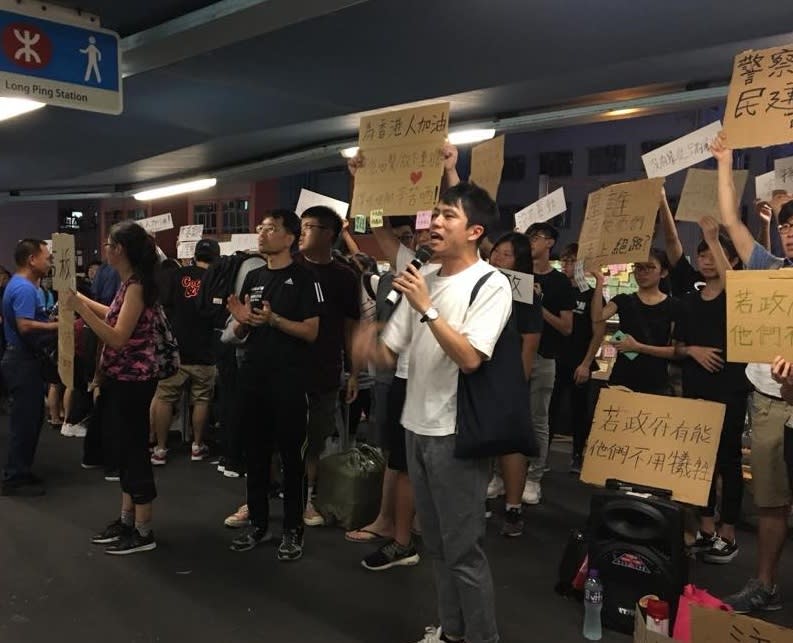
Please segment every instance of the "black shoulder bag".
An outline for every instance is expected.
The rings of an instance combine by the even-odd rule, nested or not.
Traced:
[[[514,453],[521,453],[528,456],[536,456],[539,452],[531,423],[529,386],[524,374],[521,356],[522,339],[511,317],[496,343],[490,360],[484,361],[474,373],[466,374],[460,371],[458,381],[455,456],[464,459],[483,458]],[[469,306],[473,303],[481,287],[495,271],[491,271],[481,277],[472,290]]]

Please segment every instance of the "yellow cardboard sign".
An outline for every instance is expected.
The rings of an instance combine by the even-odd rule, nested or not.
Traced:
[[[58,372],[61,380],[65,387],[70,388],[74,388],[74,371],[75,337],[74,328],[75,316],[74,311],[61,308],[58,314]]]
[[[691,605],[691,640],[696,643],[793,643],[793,630],[750,617],[720,610],[710,609]]]
[[[601,486],[610,478],[672,491],[673,499],[699,506],[706,506],[724,417],[725,406],[715,402],[636,393],[616,388],[606,388],[601,390],[585,452],[581,480]]]
[[[504,163],[504,147],[505,137],[502,135],[473,147],[471,157],[470,181],[486,190],[492,198],[496,200]]]
[[[731,362],[771,363],[778,354],[793,361],[793,270],[762,270],[758,271],[728,271],[726,285],[727,309],[727,360]]]
[[[729,147],[736,149],[755,147],[764,147],[793,142],[793,44],[761,50],[749,50],[742,52],[735,57],[725,113],[724,129]]]
[[[703,216],[713,216],[716,220],[721,221],[718,199],[718,171],[705,169],[693,168],[688,170],[685,183],[681,195],[675,217],[678,221],[687,221],[698,222]],[[748,170],[733,170],[733,178],[736,194],[736,208],[741,199],[748,179]]]
[[[653,178],[611,185],[589,194],[585,216],[580,235],[578,259],[591,264],[606,265],[648,261],[664,178]]]
[[[432,209],[438,201],[443,170],[443,148],[448,132],[449,103],[440,103],[421,107],[390,111],[362,118],[359,135],[359,147],[364,163],[356,172],[351,213],[355,215],[382,209],[383,216],[412,214],[420,210]]]

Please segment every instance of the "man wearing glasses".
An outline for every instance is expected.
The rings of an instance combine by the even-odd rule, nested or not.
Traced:
[[[332,258],[332,252],[334,245],[342,230],[342,219],[330,208],[323,206],[313,206],[302,214],[297,262],[309,270],[317,283],[320,319],[319,335],[312,349],[312,365],[307,374],[308,412],[308,441],[306,463],[309,491],[304,521],[307,526],[322,526],[325,520],[313,507],[312,498],[315,490],[319,457],[324,448],[326,438],[331,436],[335,429],[335,414],[344,354],[349,355],[353,332],[360,317],[360,281],[352,270]],[[346,400],[349,404],[357,396],[357,376],[352,372],[347,387]]]
[[[541,499],[541,480],[547,466],[549,443],[549,409],[555,382],[556,362],[566,337],[570,336],[573,330],[573,310],[575,306],[574,294],[569,281],[563,274],[551,267],[550,255],[558,237],[557,228],[546,222],[531,225],[526,233],[531,242],[535,289],[535,295],[542,306],[544,325],[530,380],[532,424],[539,444],[540,456],[530,461],[523,497],[525,504],[538,504]]]

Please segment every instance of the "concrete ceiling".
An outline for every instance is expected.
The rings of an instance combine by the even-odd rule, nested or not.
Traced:
[[[683,4],[609,0],[597,3],[586,0],[516,2],[509,0],[231,0],[211,3],[204,0],[84,0],[68,2],[60,2],[100,15],[104,27],[118,30],[123,37],[125,113],[116,117],[51,107],[0,124],[0,194],[24,195],[52,189],[60,193],[113,192],[274,158],[355,138],[360,113],[405,103],[441,98],[452,100],[451,123],[507,117],[563,105],[726,84],[734,55],[743,48],[793,42],[793,5],[773,0],[754,0],[749,11],[741,0],[700,0]],[[283,171],[287,164],[273,163],[266,172]]]

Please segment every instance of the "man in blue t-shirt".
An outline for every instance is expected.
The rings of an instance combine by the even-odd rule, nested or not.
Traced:
[[[48,274],[52,266],[52,256],[45,242],[35,239],[26,239],[19,242],[15,250],[16,273],[6,287],[2,301],[2,317],[7,346],[1,362],[2,374],[11,394],[8,449],[6,464],[2,474],[2,495],[15,495],[36,496],[45,493],[41,481],[31,471],[43,418],[43,400],[45,385],[37,355],[43,339],[57,330],[58,322],[50,322],[38,299],[37,283]]]

